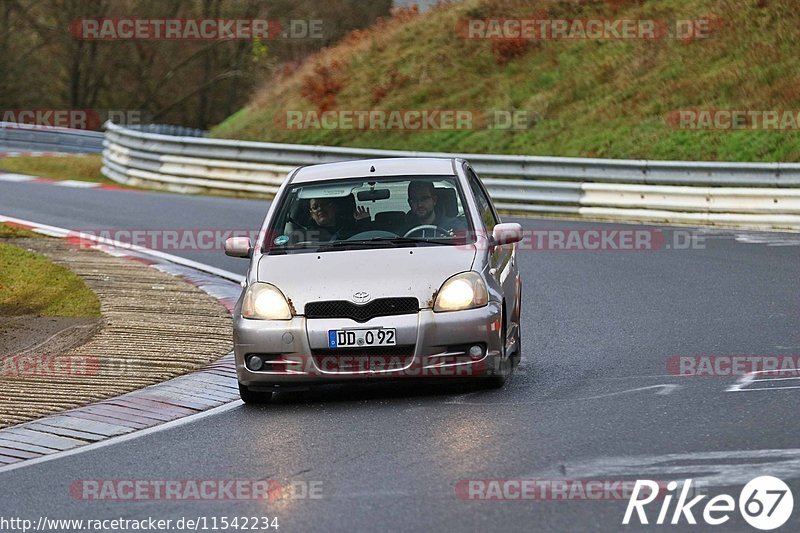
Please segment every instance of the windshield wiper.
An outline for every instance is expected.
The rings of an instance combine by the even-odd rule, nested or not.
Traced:
[[[402,246],[411,244],[415,245],[420,243],[453,246],[460,243],[447,240],[442,240],[423,238],[417,238],[401,237],[377,237],[369,239],[345,240],[337,240],[330,242],[302,242],[280,248],[273,248],[273,250],[287,251],[295,249],[301,249],[314,248],[320,252],[329,250],[344,249],[351,247],[369,247],[373,245],[388,245],[394,247]]]
[[[457,244],[449,237],[443,237],[439,239],[423,238],[399,237],[377,237],[369,240],[368,242],[388,242],[400,244],[426,243],[430,244],[453,245]]]
[[[325,243],[320,243],[308,241],[304,241],[291,244],[265,246],[265,249],[269,251],[282,251],[298,249],[302,249],[314,247],[318,246]]]
[[[340,240],[324,243],[319,243],[319,251],[334,249],[345,248],[352,246],[367,247],[373,244],[381,243],[380,239],[360,239],[356,240]],[[391,240],[384,240],[383,243],[394,244]]]

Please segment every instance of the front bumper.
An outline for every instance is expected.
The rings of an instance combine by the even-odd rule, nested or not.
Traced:
[[[238,312],[234,320],[234,350],[238,378],[241,383],[256,390],[282,389],[320,384],[361,380],[415,378],[420,379],[465,378],[486,377],[495,374],[502,353],[500,329],[501,323],[501,306],[492,301],[486,306],[472,310],[438,313],[424,309],[415,314],[380,317],[361,323],[348,319],[308,319],[299,315],[288,321],[244,320]],[[395,328],[397,347],[391,350],[365,349],[353,354],[328,350],[328,330],[374,328]],[[272,361],[259,371],[250,370],[244,362],[253,353]],[[478,344],[484,348],[480,358],[469,357],[467,347]]]

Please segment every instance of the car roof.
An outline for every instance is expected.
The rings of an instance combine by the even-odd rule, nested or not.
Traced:
[[[455,176],[455,159],[449,158],[382,158],[348,161],[314,165],[299,168],[291,179],[292,184],[322,181],[345,178],[417,175]]]

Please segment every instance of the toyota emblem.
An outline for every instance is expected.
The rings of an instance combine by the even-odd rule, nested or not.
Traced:
[[[359,291],[354,294],[353,297],[356,302],[361,303],[367,302],[370,298],[370,294],[364,291]]]

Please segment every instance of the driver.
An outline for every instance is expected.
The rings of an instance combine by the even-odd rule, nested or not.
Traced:
[[[407,232],[416,227],[426,225],[430,225],[437,226],[446,232],[459,229],[463,229],[463,225],[457,219],[448,217],[441,212],[436,210],[436,206],[438,201],[433,182],[429,181],[411,180],[408,186],[408,202],[411,209],[406,214],[404,232]]]

